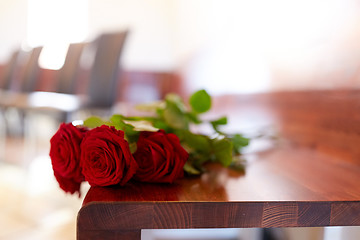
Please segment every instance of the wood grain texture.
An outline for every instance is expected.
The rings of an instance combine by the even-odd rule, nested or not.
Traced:
[[[77,234],[77,239],[80,240],[92,240],[97,239],[116,240],[140,240],[141,238],[141,230],[128,231],[124,230],[114,231],[109,231],[95,230],[93,231],[81,231],[81,233],[82,234]],[[79,228],[77,231],[79,232]]]
[[[356,202],[340,202],[332,204],[331,209],[332,212],[331,225],[340,226],[359,226],[360,224],[360,216],[359,201],[354,201]]]
[[[321,226],[360,225],[360,186],[356,183],[360,182],[360,167],[320,153],[307,148],[294,147],[290,145],[286,147],[279,147],[262,152],[252,153],[245,174],[240,174],[217,165],[208,166],[208,172],[199,177],[182,179],[173,184],[153,184],[132,182],[123,187],[94,187],[89,190],[78,216],[78,226],[79,232],[84,232],[97,230],[115,232],[121,229],[127,230],[136,229],[216,228],[283,227],[308,227]]]
[[[229,123],[231,129],[240,129],[239,126],[256,129],[273,127],[278,133],[278,140],[255,140],[251,143],[254,150],[244,153],[247,164],[245,173],[239,173],[215,164],[207,165],[207,172],[199,177],[188,177],[171,184],[156,184],[129,182],[125,187],[90,188],[78,216],[78,233],[97,231],[116,232],[120,230],[158,229],[165,228],[223,228],[278,227],[353,226],[360,225],[360,151],[357,145],[360,140],[360,92],[349,91],[331,92],[310,92],[277,93],[247,96],[239,96],[217,99],[214,103],[217,116],[227,112],[238,120]]]
[[[225,96],[215,99],[214,104],[214,114],[221,113],[235,117],[234,126],[240,122],[246,126],[249,126],[249,122],[261,123],[265,126],[269,127],[273,127],[284,137],[288,139],[293,143],[313,148],[340,158],[345,161],[360,164],[360,149],[354,144],[350,144],[360,140],[360,90],[354,89],[352,90],[334,90],[292,91],[247,95]]]
[[[78,218],[78,230],[82,232],[95,231],[109,231],[149,229],[176,229],[199,228],[234,228],[273,227],[303,227],[326,226],[355,226],[360,225],[359,219],[360,207],[360,202],[354,202],[349,206],[349,202],[334,202],[330,204],[327,202],[317,202],[313,203],[305,202],[220,202],[213,203],[193,202],[185,202],[179,203],[175,202],[163,203],[150,202],[138,203],[122,202],[124,203],[96,203],[90,204],[80,210]],[[304,210],[304,205],[308,206]]]

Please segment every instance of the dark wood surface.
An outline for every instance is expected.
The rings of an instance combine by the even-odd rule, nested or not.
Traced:
[[[357,116],[356,109],[358,105],[355,100],[358,93],[344,91],[312,94],[314,92],[281,93],[239,97],[223,98],[214,104],[217,115],[228,112],[238,120],[230,122],[230,128],[265,129],[273,129],[276,133],[277,139],[263,139],[254,140],[249,150],[245,152],[246,171],[241,173],[215,165],[208,165],[208,172],[199,177],[191,177],[182,179],[173,184],[150,184],[131,182],[124,187],[90,188],[78,215],[78,239],[87,239],[99,236],[115,239],[123,233],[131,239],[140,239],[140,229],[177,228],[231,228],[254,227],[303,227],[326,226],[349,226],[360,225],[360,167],[358,163],[356,145],[360,137],[356,127],[342,125],[351,122],[356,126]],[[334,122],[336,127],[318,124],[322,122]],[[353,141],[341,142],[348,139],[351,134]],[[354,103],[348,107],[350,97]],[[332,136],[342,138],[334,140]]]

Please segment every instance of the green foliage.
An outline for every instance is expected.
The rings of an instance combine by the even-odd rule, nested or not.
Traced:
[[[221,163],[222,165],[227,167],[228,166],[232,163],[233,157],[232,153],[233,147],[233,145],[231,141],[227,139],[223,138],[225,139],[219,139],[221,140],[216,139],[211,143],[213,143],[212,146],[216,161],[217,162]]]
[[[194,150],[199,153],[204,153],[206,154],[210,152],[211,150],[211,142],[209,137],[204,135],[196,134],[193,133],[189,131],[181,131],[183,132],[178,132],[177,136],[178,135],[180,139],[183,143],[189,149]]]
[[[192,165],[188,162],[186,163],[185,163],[184,167],[184,171],[191,175],[197,175],[201,174],[201,171],[197,169]]]
[[[92,128],[98,127],[103,125],[107,125],[106,122],[99,117],[95,116],[91,116],[93,117],[90,117],[84,121],[83,125],[87,127]]]
[[[193,111],[197,113],[203,113],[208,111],[211,107],[211,98],[209,94],[204,90],[200,90],[192,94],[189,100],[189,102]]]
[[[127,139],[130,144],[136,142],[138,138],[139,134],[139,131],[136,131],[134,126],[130,124],[125,123],[124,120],[129,119],[133,119],[131,118],[127,118],[121,115],[114,115],[108,120],[110,121],[105,121],[99,117],[95,116],[90,117],[85,120],[83,125],[89,128],[94,128],[102,126],[102,125],[113,126],[118,130],[122,130],[125,134],[125,138]]]
[[[163,117],[166,124],[171,127],[177,129],[188,129],[188,119],[186,115],[185,114],[185,108],[182,103],[180,99],[172,97],[168,97],[166,100],[166,106],[163,112],[162,113],[162,117]]]
[[[152,117],[144,116],[126,117],[122,115],[113,115],[107,122],[98,117],[90,117],[84,121],[84,125],[90,128],[94,128],[103,125],[114,126],[116,129],[125,131],[125,136],[129,143],[130,148],[132,153],[136,151],[136,143],[141,131],[156,131],[162,128],[165,132],[176,134],[184,148],[189,154],[189,158],[184,167],[184,171],[188,174],[193,175],[201,174],[204,170],[203,165],[208,162],[216,162],[228,167],[239,170],[244,170],[243,161],[239,161],[238,157],[241,153],[242,148],[248,145],[250,140],[240,134],[226,134],[220,130],[221,126],[227,125],[228,120],[226,116],[210,121],[203,121],[200,117],[201,114],[210,110],[211,106],[211,96],[204,90],[200,90],[191,95],[188,102],[190,110],[179,96],[174,94],[168,94],[163,101],[159,101],[154,103],[140,105],[137,109],[153,113]],[[214,130],[214,134],[210,136],[191,132],[191,124],[210,124]]]
[[[129,141],[130,145],[135,142],[137,141],[139,135],[139,131],[136,131],[134,126],[125,122],[124,120],[128,119],[127,118],[121,115],[113,115],[110,119],[111,125],[115,127],[117,130],[121,130],[124,131],[126,139]]]
[[[233,150],[235,154],[239,154],[241,153],[241,149],[249,144],[250,140],[251,139],[243,137],[241,134],[234,134],[232,138],[231,139],[232,142],[234,147]]]
[[[216,132],[221,132],[218,129],[220,125],[226,125],[227,123],[227,117],[222,117],[218,119],[210,122],[213,128]]]
[[[211,120],[211,124],[214,126],[222,125],[226,125],[227,123],[227,117],[222,117],[216,120],[212,121]]]
[[[198,114],[193,112],[188,112],[186,116],[187,116],[190,122],[197,124],[201,124],[202,122],[199,118]]]

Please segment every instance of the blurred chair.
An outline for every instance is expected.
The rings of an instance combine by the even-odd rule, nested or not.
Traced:
[[[4,73],[5,73],[4,80],[5,84],[0,96],[0,105],[6,131],[12,135],[18,135],[22,133],[23,121],[23,112],[18,110],[16,107],[17,103],[24,101],[28,92],[32,91],[35,89],[39,76],[40,69],[38,64],[38,60],[43,47],[37,47],[28,52],[20,50],[15,51],[9,61]]]
[[[3,92],[0,101],[1,106],[6,110],[6,119],[8,131],[14,135],[22,135],[23,130],[22,126],[26,124],[23,120],[29,108],[35,107],[28,103],[33,96],[39,84],[40,74],[40,69],[38,62],[42,47],[38,47],[33,49],[23,68],[19,67],[16,63],[15,53],[11,60],[16,65],[7,71],[7,82],[14,81],[13,85],[16,85],[12,91]],[[86,43],[75,43],[69,45],[65,60],[63,67],[59,70],[56,81],[55,91],[60,93],[75,94],[76,80],[81,55]],[[19,82],[10,71],[21,71]],[[16,55],[20,55],[16,51]],[[44,99],[44,101],[48,101],[48,99]]]
[[[20,50],[15,50],[4,67],[0,80],[0,89],[1,93],[5,93],[3,92],[6,91],[10,90],[11,85],[14,78],[15,73],[17,69],[16,68],[18,62],[18,58],[20,54]]]
[[[35,91],[38,84],[40,69],[38,62],[39,61],[39,57],[41,53],[43,47],[41,46],[33,49],[28,60],[27,60],[26,64],[24,68],[24,71],[21,77],[20,87],[19,89],[20,93],[27,93]]]
[[[61,122],[70,122],[74,113],[85,112],[85,116],[92,115],[107,116],[111,114],[112,108],[115,103],[120,73],[119,75],[120,66],[119,61],[128,31],[124,31],[113,33],[105,33],[100,35],[93,42],[89,44],[87,49],[94,48],[95,54],[91,68],[86,91],[84,95],[73,94],[75,85],[76,74],[81,53],[84,46],[78,45],[72,45],[69,49],[67,60],[59,75],[58,88],[55,92],[44,92],[36,91],[38,69],[38,58],[42,48],[34,49],[25,68],[23,81],[21,87],[22,92],[15,94],[9,94],[5,98],[1,98],[1,105],[7,107],[13,107],[25,114],[27,119],[36,114],[46,114],[51,116]],[[26,124],[31,130],[31,123]]]
[[[110,114],[113,106],[116,100],[116,94],[119,77],[119,61],[127,34],[126,30],[125,32],[101,34],[96,40],[90,43],[84,51],[88,50],[95,49],[95,53],[85,90],[83,95],[77,94],[69,94],[68,92],[74,90],[74,82],[69,81],[69,77],[63,82],[58,82],[59,92],[31,92],[23,102],[18,103],[17,107],[24,110],[26,118],[24,131],[25,137],[25,148],[27,157],[32,155],[36,149],[37,135],[43,131],[37,129],[39,127],[39,114],[45,114],[52,117],[50,118],[57,121],[55,123],[75,121],[77,119],[73,117],[75,113],[79,113],[83,114],[82,118],[91,115],[105,116]]]
[[[43,47],[38,47],[31,50],[26,60],[24,66],[20,66],[19,60],[19,56],[12,56],[9,62],[13,65],[7,68],[5,72],[7,80],[5,79],[8,88],[2,91],[0,99],[0,107],[5,108],[16,107],[18,103],[20,103],[25,100],[28,93],[34,91],[36,88],[39,77],[40,68],[38,64],[38,60]],[[22,51],[18,51],[15,55],[22,54]]]
[[[0,77],[0,99],[4,97],[5,92],[9,91],[12,83],[12,81],[14,78],[15,73],[19,55],[19,50],[13,52],[3,69],[2,74]],[[6,140],[6,135],[7,127],[4,109],[1,109],[0,114],[0,161],[4,160],[5,156]]]
[[[3,84],[7,91],[3,91],[2,97],[0,101],[0,105],[7,108],[12,107],[22,110],[26,110],[33,107],[29,102],[29,100],[36,91],[39,84],[40,74],[40,68],[38,62],[42,47],[38,47],[33,49],[24,67],[20,69],[16,64],[18,52],[15,52],[10,61],[14,63],[12,67],[8,67],[5,69],[6,77]],[[56,81],[55,93],[75,94],[76,80],[81,55],[86,43],[73,43],[75,44],[70,44],[68,49],[63,67],[59,70]],[[14,71],[20,71],[20,76],[18,81],[14,76]],[[11,85],[15,85],[13,89],[10,91],[10,81],[16,81]]]
[[[72,94],[76,94],[76,86],[78,82],[77,80],[79,71],[79,67],[80,59],[82,55],[84,47],[88,44],[86,43],[74,43],[69,45],[63,67],[59,70],[56,82],[55,92],[59,93]]]
[[[4,101],[1,99],[5,99],[8,92],[13,84],[13,82],[15,78],[17,67],[18,59],[20,54],[20,50],[17,50],[13,52],[3,69],[2,74],[0,78],[0,102]],[[5,112],[4,114],[5,109],[0,105],[1,109],[0,114],[1,126],[1,131],[3,134],[6,130]]]
[[[60,122],[68,118],[66,110],[78,105],[78,98],[75,96],[79,78],[80,62],[81,57],[85,48],[88,44],[86,41],[81,43],[73,43],[69,45],[63,66],[58,72],[55,82],[55,86],[53,92],[46,92],[34,91],[30,93],[24,99],[16,104],[16,107],[23,110],[26,114],[27,124],[30,129],[34,126],[30,121],[30,115],[38,116],[38,114],[44,114],[50,116]],[[66,111],[58,111],[62,109]],[[48,106],[54,106],[52,107],[46,107]]]
[[[127,34],[126,30],[125,32],[102,34],[97,40],[97,49],[93,65],[91,71],[88,93],[89,99],[87,106],[92,109],[110,109],[116,101],[116,96],[118,84],[119,70],[119,61]]]
[[[72,120],[72,114],[81,111],[85,112],[89,115],[95,114],[100,116],[109,115],[116,100],[116,96],[118,85],[120,67],[119,62],[120,58],[127,34],[127,30],[122,32],[102,34],[87,47],[95,49],[95,54],[90,73],[85,93],[81,95],[77,94],[69,94],[61,89],[58,93],[40,92],[31,92],[28,97],[19,103],[16,107],[24,109],[29,113],[46,112],[52,114],[56,114],[60,117],[59,121],[68,122]],[[69,87],[69,83],[67,78],[62,87]]]

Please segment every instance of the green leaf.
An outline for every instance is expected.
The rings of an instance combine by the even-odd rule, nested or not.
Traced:
[[[227,118],[228,117],[224,116],[216,120],[212,121],[211,120],[211,124],[218,125],[226,125],[227,123]]]
[[[109,124],[99,117],[95,116],[94,116],[87,118],[84,122],[84,126],[91,128],[94,128],[99,127],[103,125],[109,125]]]
[[[132,154],[136,152],[137,148],[137,146],[136,142],[133,142],[129,144],[129,147]]]
[[[124,118],[123,116],[118,114],[115,114],[110,117],[110,121],[113,123],[117,123],[122,121]]]
[[[216,139],[212,141],[213,145],[212,143],[213,152],[216,158],[216,161],[227,167],[228,166],[232,163],[232,152],[233,146],[232,142],[227,139],[223,138],[225,139],[219,139],[221,140]]]
[[[225,116],[223,117],[222,117],[216,120],[210,122],[212,125],[214,130],[217,131],[218,131],[218,126],[221,125],[226,125],[227,123],[227,117]]]
[[[174,104],[183,112],[187,111],[186,110],[185,104],[184,103],[182,99],[179,95],[175,94],[167,94],[165,98],[166,104],[168,104],[170,102]]]
[[[191,96],[189,100],[190,105],[193,111],[199,113],[203,113],[208,111],[211,107],[211,98],[209,94],[204,90],[200,90],[191,95]]]
[[[234,147],[234,151],[236,154],[240,154],[241,149],[249,144],[250,139],[248,138],[243,137],[241,134],[235,134],[231,139],[232,142]]]
[[[188,129],[188,120],[184,112],[184,110],[178,102],[175,102],[171,100],[166,100],[166,106],[163,113],[163,117],[167,125],[173,128],[182,129]]]
[[[201,171],[198,170],[188,162],[186,162],[183,168],[185,172],[189,174],[190,175],[197,175],[201,174]]]
[[[131,144],[135,142],[137,142],[138,138],[139,138],[140,132],[133,130],[134,128],[133,126],[126,124],[123,131],[125,132],[125,136],[127,141],[128,141],[130,145]]]
[[[124,131],[125,135],[125,137],[130,144],[137,141],[137,140],[139,136],[139,132],[133,129],[135,128],[135,127],[131,125],[124,122],[124,117],[121,115],[113,115],[110,119],[110,120],[112,124],[117,130],[121,130]]]
[[[156,110],[156,113],[159,118],[163,118],[164,114],[164,110],[165,109],[166,105],[165,105],[164,109],[159,109]]]
[[[186,146],[200,153],[209,153],[211,149],[211,146],[209,137],[205,136],[206,135],[195,134],[189,131],[181,131],[183,132],[179,133],[178,134],[184,144],[188,145]]]
[[[153,101],[155,102],[140,104],[136,105],[135,108],[136,109],[140,111],[153,112],[157,111],[157,109],[163,109],[165,106],[165,102],[163,101]]]
[[[144,120],[124,120],[124,123],[128,124],[134,127],[133,131],[143,131],[156,132],[160,129],[154,127],[152,123],[152,122]]]
[[[201,124],[202,122],[199,118],[197,114],[198,113],[191,112],[186,114],[189,120],[194,123],[197,124]]]
[[[166,132],[171,132],[170,128],[164,121],[160,120],[153,120],[153,125],[155,128],[162,129]]]

